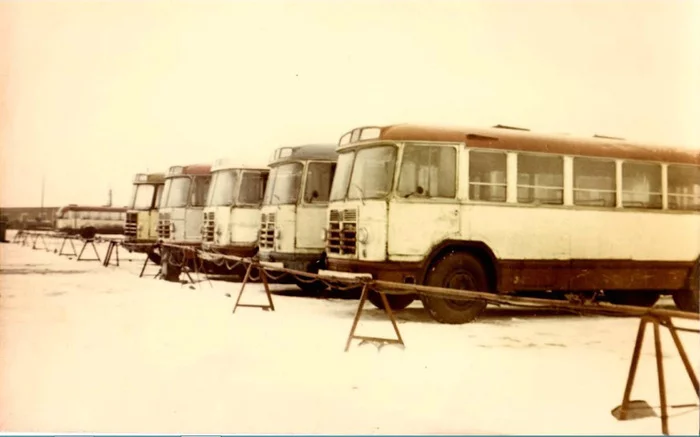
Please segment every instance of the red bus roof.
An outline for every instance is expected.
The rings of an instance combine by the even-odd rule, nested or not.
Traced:
[[[465,142],[471,147],[550,153],[569,155],[663,162],[683,164],[700,165],[700,150],[663,146],[599,136],[585,137],[535,133],[524,129],[496,126],[489,128],[473,128],[465,127],[457,128],[430,126],[411,124],[398,124],[385,126],[370,126],[354,129],[341,137],[341,143],[348,134],[354,138],[355,131],[363,129],[373,129],[379,133],[369,138],[338,145],[342,147],[346,144],[359,144],[377,140],[408,141]],[[356,138],[362,138],[359,133]]]

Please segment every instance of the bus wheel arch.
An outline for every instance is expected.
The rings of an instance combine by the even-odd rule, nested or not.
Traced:
[[[462,252],[467,253],[477,258],[481,263],[486,273],[488,282],[488,291],[493,292],[498,292],[499,276],[497,257],[488,245],[481,241],[469,241],[447,240],[434,247],[428,257],[422,272],[419,283],[425,284],[430,272],[441,259],[453,252]]]

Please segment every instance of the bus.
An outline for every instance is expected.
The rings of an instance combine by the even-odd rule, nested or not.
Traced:
[[[152,245],[158,241],[157,227],[158,223],[158,210],[165,181],[165,173],[139,173],[134,176],[132,198],[126,217],[124,225],[124,237],[123,247],[130,252],[146,253],[150,260],[156,264],[160,265],[161,259],[159,252],[152,250]]]
[[[208,190],[211,180],[211,166],[207,164],[192,164],[183,166],[171,166],[166,174],[162,197],[158,215],[158,223],[157,230],[159,242],[173,245],[188,246],[195,250],[199,248],[201,244],[202,211],[204,207]],[[182,264],[185,254],[181,249],[166,246],[161,246],[161,274],[163,279],[172,282],[177,282],[184,266],[195,268],[196,257],[187,257],[188,263]]]
[[[315,273],[325,265],[324,256],[325,244],[322,237],[331,184],[335,171],[337,156],[334,144],[311,144],[291,147],[282,147],[275,150],[269,163],[270,174],[261,211],[261,221],[259,239],[259,259],[271,265],[304,272]],[[305,278],[300,281],[294,279],[295,283],[305,291],[315,293],[321,290],[323,284],[317,281],[311,282]]]
[[[326,247],[328,268],[323,274],[368,275],[380,280],[497,293],[522,293],[541,292],[560,297],[596,293],[612,303],[649,307],[655,304],[661,295],[671,294],[679,310],[698,312],[700,270],[700,150],[658,146],[601,136],[586,138],[539,134],[520,128],[498,125],[488,128],[455,128],[401,124],[397,125],[359,127],[343,135],[338,144],[339,159],[328,206]],[[485,309],[486,303],[420,295],[421,302],[432,318],[441,323],[470,323]],[[416,299],[416,295],[387,295],[391,308],[404,309]],[[375,306],[383,308],[376,292],[368,297]]]
[[[201,251],[243,257],[252,257],[258,252],[258,233],[260,222],[260,209],[269,173],[269,168],[260,166],[245,166],[230,158],[222,158],[214,162],[211,170],[212,178],[202,216],[202,244]],[[220,266],[207,262],[207,269],[221,274],[235,274],[239,272],[229,272],[224,265]]]
[[[123,234],[124,228],[124,222],[127,209],[123,207],[99,206],[89,206],[73,204],[69,204],[60,208],[56,214],[56,221],[55,230],[70,235],[79,235],[85,239],[94,239],[97,234],[112,235],[118,235]]]

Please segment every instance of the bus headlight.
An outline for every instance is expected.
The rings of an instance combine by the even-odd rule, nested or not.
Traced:
[[[357,233],[357,240],[361,243],[365,244],[368,240],[369,235],[367,229],[365,228],[360,228]]]

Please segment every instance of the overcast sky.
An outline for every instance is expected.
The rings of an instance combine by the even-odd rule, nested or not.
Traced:
[[[42,174],[46,177],[45,205],[105,203],[111,187],[116,205],[128,202],[134,172],[163,171],[172,165],[211,161],[220,157],[240,157],[244,162],[265,164],[272,150],[279,146],[315,142],[336,143],[341,134],[358,125],[409,122],[472,125],[510,124],[543,131],[590,135],[597,133],[700,149],[700,1],[494,1],[382,0],[269,1],[0,1],[0,206],[31,206],[40,204]]]

